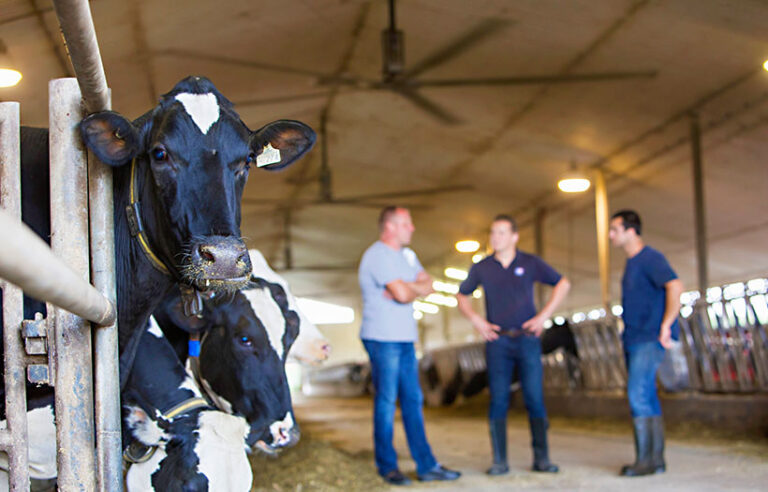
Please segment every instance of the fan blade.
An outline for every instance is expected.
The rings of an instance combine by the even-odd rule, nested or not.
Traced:
[[[495,34],[510,25],[511,21],[504,19],[485,19],[476,26],[465,33],[455,40],[411,67],[400,76],[407,79],[414,77],[438,65],[458,56],[483,40]]]
[[[274,104],[286,102],[292,102],[301,100],[327,97],[330,92],[321,92],[317,93],[302,94],[296,95],[280,96],[269,98],[255,99],[236,102],[232,103],[237,107],[254,106]]]
[[[408,85],[414,87],[431,87],[484,86],[521,85],[549,84],[591,82],[631,79],[653,78],[657,75],[657,71],[639,71],[637,72],[611,72],[582,74],[529,76],[475,79],[448,79],[426,80],[409,80]]]
[[[320,79],[326,75],[324,74],[308,70],[261,62],[256,62],[223,56],[207,54],[189,50],[171,48],[162,50],[153,51],[152,54],[158,56],[167,56],[210,61],[223,64],[239,66],[249,68],[308,76]]]
[[[401,95],[421,109],[424,110],[441,122],[448,125],[454,125],[462,122],[461,120],[431,101],[416,92],[416,91],[409,87],[399,85],[391,87],[393,91]]]
[[[470,185],[455,185],[451,186],[446,186],[403,191],[374,194],[370,194],[338,198],[334,200],[335,203],[344,204],[374,200],[396,198],[402,198],[412,196],[432,195],[437,194],[459,191],[465,191],[475,189]]]

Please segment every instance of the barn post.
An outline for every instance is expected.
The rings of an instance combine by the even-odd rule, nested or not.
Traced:
[[[708,283],[708,260],[706,222],[706,206],[704,192],[704,185],[703,166],[701,152],[701,133],[698,113],[690,113],[690,134],[692,157],[692,166],[694,197],[695,230],[696,244],[696,253],[698,277],[698,289],[700,293],[700,300],[705,302]]]
[[[12,491],[29,491],[26,403],[25,352],[23,342],[20,335],[23,316],[23,298],[21,289],[5,281],[0,281],[3,293],[2,305],[3,313],[3,324],[5,403],[7,428],[0,433],[0,448],[7,453],[9,464],[9,484]],[[21,221],[20,136],[20,117],[19,104],[15,102],[0,103],[0,204],[7,214],[17,221]]]
[[[601,298],[601,303],[608,316],[611,312],[610,307],[611,298],[610,289],[610,254],[609,229],[609,210],[607,189],[604,171],[598,168],[595,173],[595,206],[598,258]]]
[[[58,489],[64,491],[95,491],[94,471],[95,467],[93,412],[93,380],[91,354],[91,330],[86,320],[59,308],[53,308],[54,334],[53,359],[55,363],[55,399],[57,446]],[[89,280],[87,201],[87,168],[83,144],[78,131],[78,124],[82,115],[81,95],[75,79],[57,79],[49,82],[49,126],[51,209],[51,245],[54,252],[85,280]]]
[[[95,348],[94,363],[95,383],[95,412],[97,475],[97,484],[100,491],[122,491],[121,426],[120,407],[118,329],[116,320],[108,325],[94,326],[93,341]],[[89,5],[86,0],[54,0],[54,6],[78,81],[87,113],[111,109],[111,101]],[[97,289],[110,300],[116,301],[113,193],[111,168],[98,161],[90,152],[88,162],[90,215],[91,259],[92,282]]]

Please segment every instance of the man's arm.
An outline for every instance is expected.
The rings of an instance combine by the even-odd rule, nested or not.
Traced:
[[[665,283],[666,297],[665,310],[660,329],[659,342],[665,348],[670,348],[672,344],[671,339],[671,326],[677,318],[681,307],[680,298],[684,288],[681,279],[674,279]]]
[[[564,299],[570,289],[570,283],[566,277],[562,277],[554,287],[547,303],[537,315],[523,323],[522,328],[532,333],[536,336],[540,336],[544,328],[543,323],[551,317],[554,312]]]
[[[458,303],[458,308],[463,315],[468,318],[474,327],[486,341],[493,341],[499,337],[498,333],[501,328],[497,325],[489,322],[477,313],[476,313],[472,307],[470,297],[460,293],[456,295]]]
[[[386,288],[385,293],[387,293],[396,301],[400,303],[411,303],[417,298],[426,296],[433,292],[432,283],[432,278],[423,270],[417,274],[416,280],[412,282],[408,282],[398,279],[386,284]]]

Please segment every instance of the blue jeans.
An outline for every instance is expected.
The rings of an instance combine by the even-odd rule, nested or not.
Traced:
[[[403,424],[410,452],[417,466],[417,474],[423,474],[434,468],[437,462],[432,453],[425,434],[423,414],[423,396],[419,382],[418,368],[413,342],[386,342],[362,340],[371,362],[372,380],[375,389],[374,406],[374,434],[375,460],[379,474],[384,475],[393,470],[398,469],[396,452],[393,445],[393,432],[396,403],[399,398]]]
[[[490,393],[489,420],[506,419],[510,398],[510,389],[516,368],[519,371],[521,384],[525,406],[530,418],[546,418],[546,411],[543,399],[543,371],[541,361],[541,346],[540,339],[534,336],[522,335],[515,338],[500,336],[497,340],[486,343],[486,360]]]
[[[627,392],[632,417],[649,417],[661,415],[661,407],[657,392],[656,381],[656,375],[659,367],[664,358],[665,350],[658,341],[652,341],[633,344],[625,347],[625,359],[628,373]]]

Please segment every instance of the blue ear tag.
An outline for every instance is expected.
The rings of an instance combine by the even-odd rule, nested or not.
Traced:
[[[198,340],[194,340],[190,339],[188,343],[188,356],[191,357],[199,357],[200,353],[200,341]]]

